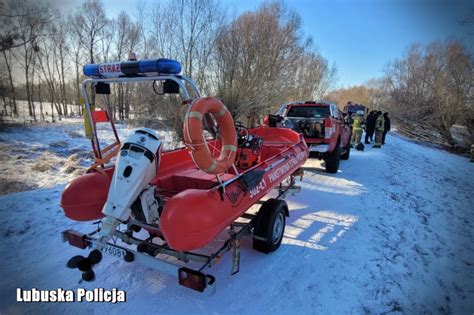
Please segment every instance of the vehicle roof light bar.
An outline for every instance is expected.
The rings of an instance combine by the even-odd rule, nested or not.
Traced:
[[[96,78],[105,78],[128,77],[150,74],[161,74],[176,75],[181,72],[181,65],[178,61],[170,59],[148,59],[146,60],[115,62],[96,64],[88,64],[83,66],[83,72],[85,76]]]

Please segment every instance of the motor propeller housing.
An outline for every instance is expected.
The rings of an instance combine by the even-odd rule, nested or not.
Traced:
[[[109,191],[107,200],[102,211],[106,216],[111,216],[124,222],[130,216],[130,207],[139,195],[156,175],[157,163],[160,155],[156,153],[161,149],[161,143],[156,132],[147,128],[140,128],[135,131],[124,143],[117,158],[114,172]]]
[[[82,279],[85,281],[93,281],[95,278],[95,274],[92,268],[95,264],[99,263],[102,259],[102,254],[99,250],[95,249],[89,253],[88,257],[84,257],[80,255],[75,256],[70,259],[67,263],[67,267],[73,269],[78,268],[82,273]]]
[[[101,230],[99,242],[104,245],[112,235],[120,222],[126,221],[130,217],[132,205],[139,196],[148,186],[151,181],[156,175],[159,162],[162,144],[156,131],[148,128],[139,128],[132,133],[124,142],[117,157],[115,165],[115,169],[109,189],[107,200],[102,211],[105,216]]]

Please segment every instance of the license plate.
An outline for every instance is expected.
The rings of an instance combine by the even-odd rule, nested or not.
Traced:
[[[120,259],[124,259],[126,252],[125,250],[111,245],[106,245],[106,246],[102,248],[102,253],[115,257]]]
[[[311,145],[309,149],[312,152],[318,152],[323,153],[327,152],[328,148],[328,145]]]

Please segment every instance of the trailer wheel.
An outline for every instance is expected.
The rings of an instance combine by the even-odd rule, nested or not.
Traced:
[[[253,238],[253,248],[259,252],[268,253],[272,252],[278,249],[281,243],[284,233],[286,221],[284,217],[288,215],[288,208],[286,203],[284,200],[272,199],[268,199],[261,207],[258,213],[256,224],[254,228],[254,234],[257,238]],[[259,238],[265,238],[265,240],[257,239]]]

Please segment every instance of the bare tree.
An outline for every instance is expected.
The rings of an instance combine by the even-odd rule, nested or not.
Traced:
[[[74,17],[76,31],[81,34],[79,37],[80,38],[82,47],[88,52],[89,62],[94,63],[99,50],[97,46],[104,37],[106,28],[109,23],[108,19],[106,17],[102,2],[99,0],[86,0],[77,11]]]
[[[111,49],[112,45],[111,44],[114,38],[115,32],[116,32],[115,28],[115,24],[113,20],[110,20],[103,29],[102,34],[100,41],[101,56],[100,61],[103,62],[109,62],[112,55]]]
[[[50,15],[48,10],[41,14],[43,7],[28,0],[18,3],[13,0],[7,0],[19,9],[13,10],[6,18],[15,20],[18,26],[9,30],[10,34],[18,34],[12,42],[21,44],[18,48],[1,51],[9,74],[9,88],[3,86],[5,99],[11,95],[14,109],[16,89],[21,99],[24,94],[29,103],[30,115],[34,118],[34,105],[33,96],[51,101],[52,112],[58,112],[59,119],[70,111],[67,106],[72,98],[76,104],[80,104],[80,84],[83,77],[81,66],[86,62],[94,63],[126,59],[130,52],[141,51],[140,57],[152,56],[176,59],[182,63],[184,75],[191,76],[206,94],[216,94],[221,97],[229,108],[239,113],[242,118],[252,118],[268,112],[283,102],[294,98],[316,99],[325,94],[335,81],[336,68],[313,49],[312,40],[303,35],[300,16],[289,10],[280,1],[266,2],[253,12],[247,12],[233,19],[228,19],[225,11],[217,0],[182,0],[159,2],[148,8],[144,1],[138,3],[134,17],[130,17],[129,12],[121,12],[114,20],[107,19],[101,0],[86,0],[65,20],[57,12],[54,19],[39,19]],[[154,117],[168,126],[181,130],[184,106],[173,96],[157,101],[153,92],[145,93],[141,84],[129,86],[119,86],[112,91],[114,114],[121,120],[141,114]],[[14,77],[12,51],[26,76],[24,88]],[[3,13],[0,6],[0,20]],[[29,33],[29,25],[34,32]],[[35,17],[27,17],[34,13]]]
[[[288,97],[294,100],[318,100],[323,98],[323,97],[333,85],[336,78],[337,71],[335,65],[329,66],[327,60],[320,55],[313,52],[305,53],[301,56],[294,73],[294,77],[293,90],[289,93]]]
[[[157,2],[150,10],[151,14],[147,20],[149,23],[148,32],[141,36],[141,44],[146,46],[146,52],[159,57],[170,58],[178,60],[182,63],[183,74],[192,77],[206,94],[210,94],[216,91],[210,79],[215,76],[215,54],[217,35],[225,20],[225,13],[216,0],[178,0],[164,3]],[[150,94],[145,100],[148,105],[144,107],[134,107],[144,115],[151,112],[155,115],[160,117],[160,123],[165,123],[172,128],[176,129],[177,134],[180,135],[184,113],[183,108],[174,96],[158,99],[155,94]],[[139,28],[148,25],[142,22],[138,22]],[[159,106],[160,112],[155,111]]]
[[[9,88],[6,82],[7,82],[7,77],[3,67],[0,67],[0,96],[2,100],[3,104],[3,109],[1,110],[0,119],[4,116],[8,116],[9,114],[9,108],[7,100],[7,98],[9,94]]]
[[[69,53],[69,43],[66,38],[67,34],[67,30],[66,21],[60,16],[59,12],[56,12],[56,17],[52,23],[50,36],[53,40],[52,43],[54,50],[51,52],[56,55],[56,61],[55,66],[57,75],[59,79],[60,100],[63,108],[62,111],[65,116],[68,115],[68,104],[66,92],[66,83],[67,75],[66,68],[67,56]]]
[[[81,19],[79,15],[75,14],[76,15],[69,16],[68,19],[71,23],[68,23],[68,35],[70,50],[70,59],[72,64],[73,64],[75,76],[74,75],[75,104],[80,106],[81,92],[80,88],[82,69],[81,65],[84,58],[85,57],[83,48],[84,36],[81,25]]]
[[[15,7],[12,8],[13,1],[2,1],[0,4],[0,23],[1,27],[0,36],[0,51],[10,50],[11,49],[26,45],[35,38],[22,38],[20,35],[20,31],[17,21],[20,18],[24,18],[29,16],[30,12],[17,12]]]
[[[329,101],[331,101],[339,105],[340,109],[342,110],[345,104],[350,101],[357,104],[361,104],[373,110],[377,110],[382,109],[381,106],[382,103],[380,93],[380,82],[376,80],[371,80],[365,84],[361,85],[352,86],[347,88],[341,88],[333,90],[327,93],[323,98]]]
[[[157,4],[152,11],[152,30],[150,35],[150,39],[154,49],[160,56],[165,56],[169,58],[174,58],[181,61],[184,74],[194,78],[194,79],[205,91],[210,92],[210,86],[207,76],[213,64],[213,53],[215,49],[217,36],[220,26],[224,23],[225,15],[219,4],[216,0],[179,0],[175,1],[171,1],[164,5]]]
[[[312,44],[311,39],[303,37],[300,16],[289,10],[280,2],[270,2],[262,5],[257,11],[244,13],[229,24],[221,28],[217,44],[217,55],[218,69],[217,78],[218,94],[229,108],[250,120],[264,113],[268,113],[271,109],[288,100],[294,92],[295,72],[304,60],[304,56]]]
[[[473,60],[461,43],[455,42],[435,42],[425,46],[414,45],[409,48],[402,59],[398,59],[390,63],[386,70],[387,93],[389,97],[389,107],[399,118],[401,123],[406,122],[407,124],[415,122],[419,127],[432,128],[440,132],[448,143],[454,144],[450,131],[451,126],[456,123],[461,123],[470,127],[471,134],[474,134],[472,110],[473,102],[472,94],[473,86]]]
[[[9,89],[10,90],[8,94],[9,98],[9,101],[10,111],[13,117],[18,115],[18,111],[16,99],[16,94],[13,76],[12,71],[12,52],[9,48],[9,50],[3,50],[2,53],[5,62],[4,63],[7,70],[8,75]]]
[[[23,69],[27,101],[28,105],[29,114],[35,121],[35,109],[33,99],[34,67],[35,60],[38,48],[37,42],[40,37],[45,36],[44,32],[46,24],[49,22],[49,12],[48,8],[32,2],[20,2],[10,1],[8,5],[11,15],[16,17],[10,22],[14,25],[13,28],[16,29],[19,41],[25,43],[14,51],[14,56],[19,64]]]
[[[51,53],[48,49],[49,46],[53,44],[50,42],[55,40],[53,38],[49,38],[49,41],[44,41],[42,46],[39,48],[39,52],[38,65],[42,75],[42,80],[46,85],[48,89],[49,99],[51,108],[51,112],[52,122],[55,122],[54,113],[55,108],[58,114],[58,118],[60,121],[63,114],[58,95],[58,83],[56,79],[57,77],[57,69],[55,66],[59,61],[56,53]]]
[[[141,47],[140,56],[145,59],[150,58],[150,47],[148,35],[149,33],[146,29],[151,29],[150,18],[151,15],[148,12],[147,3],[143,0],[139,0],[136,7],[136,10],[134,15],[139,32],[139,36],[141,39],[140,44],[141,42]]]
[[[115,53],[114,58],[117,60],[122,60],[127,59],[130,53],[134,52],[140,40],[140,28],[138,23],[133,22],[126,12],[121,12],[115,22],[116,34],[114,42],[115,44]],[[129,85],[126,85],[124,90],[123,84],[119,84],[117,92],[119,119],[122,120],[126,117],[128,118],[130,109],[130,104],[131,90]]]

